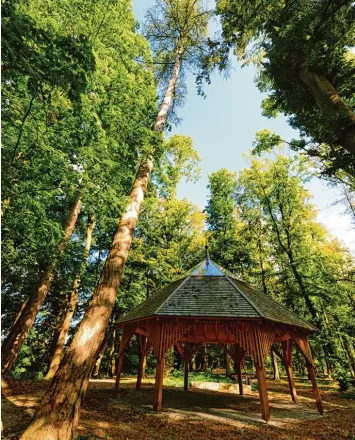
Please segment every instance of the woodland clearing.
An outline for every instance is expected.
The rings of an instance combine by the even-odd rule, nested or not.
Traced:
[[[205,440],[209,439],[244,440],[326,440],[355,439],[355,394],[338,392],[335,384],[326,380],[319,380],[325,411],[325,416],[320,416],[316,409],[310,386],[306,379],[297,378],[296,384],[299,398],[297,405],[291,402],[288,392],[287,382],[283,379],[279,384],[268,379],[268,386],[272,418],[268,425],[262,420],[259,411],[258,392],[254,391],[244,396],[228,393],[203,390],[191,390],[185,393],[181,387],[165,386],[163,397],[163,410],[158,414],[152,411],[153,378],[145,378],[141,392],[135,390],[135,376],[124,376],[122,380],[122,388],[118,399],[113,397],[113,379],[91,379],[89,393],[84,402],[76,438],[78,440],[116,439],[148,440],[152,439],[169,440]],[[28,424],[42,396],[47,384],[43,382],[18,381],[11,380],[3,384],[2,408],[3,438],[9,440],[17,440]]]

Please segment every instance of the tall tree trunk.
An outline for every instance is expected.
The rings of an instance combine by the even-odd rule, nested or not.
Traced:
[[[258,225],[258,232],[259,234],[257,238],[257,242],[259,257],[259,264],[261,273],[262,285],[264,294],[268,295],[268,290],[266,284],[266,272],[263,259],[263,255],[262,236],[262,225],[260,220],[259,218]]]
[[[207,372],[208,370],[208,360],[207,349],[206,344],[203,344],[203,361],[202,368],[203,372]]]
[[[81,208],[80,194],[78,192],[76,198],[68,217],[65,227],[65,233],[63,239],[58,245],[56,255],[45,269],[40,281],[40,285],[38,289],[34,291],[28,299],[26,304],[21,313],[17,318],[2,346],[2,371],[3,375],[8,375],[15,363],[22,345],[26,339],[28,334],[32,327],[38,312],[50,288],[54,275],[54,271],[56,263],[60,254],[64,252],[67,243],[75,227]]]
[[[114,377],[115,371],[115,360],[114,362],[115,345],[116,333],[118,333],[117,329],[115,327],[111,340],[111,346],[108,355],[108,370],[107,372],[109,377]]]
[[[285,225],[282,206],[279,205],[280,210],[282,215],[282,223],[283,229],[287,238],[287,243],[285,244],[282,238],[282,235],[279,227],[278,222],[273,213],[271,202],[266,192],[265,187],[262,186],[262,188],[267,207],[275,230],[278,242],[281,248],[288,258],[290,264],[290,268],[299,286],[301,293],[310,312],[313,318],[317,322],[318,326],[321,321],[319,320],[317,312],[305,287],[302,276],[300,274],[297,269],[292,249],[292,242],[290,234],[287,225]]]
[[[280,380],[279,370],[278,365],[277,359],[274,351],[272,349],[271,351],[271,356],[273,375],[273,379],[275,382],[279,382]]]
[[[112,324],[106,332],[105,336],[100,346],[97,358],[95,364],[94,371],[92,375],[93,377],[97,377],[99,375],[101,363],[108,345],[108,343],[111,337],[113,332],[115,328]]]
[[[310,70],[306,66],[300,69],[300,75],[302,80],[309,88],[319,108],[336,123],[336,133],[339,144],[343,146],[355,159],[355,114],[351,109],[341,98],[336,90],[327,78]]]
[[[231,357],[228,352],[228,350],[230,347],[230,345],[227,345],[227,348],[228,349],[225,349],[224,348],[225,360],[226,375],[227,377],[231,376]]]
[[[347,352],[349,358],[349,362],[351,367],[350,370],[352,369],[351,375],[353,376],[351,377],[355,377],[355,352],[354,347],[350,339],[347,335],[344,335],[342,338],[346,352]]]
[[[73,439],[74,431],[79,419],[79,412],[81,404],[87,389],[93,366],[113,309],[118,287],[121,281],[141,207],[153,167],[153,159],[142,160],[138,169],[128,205],[120,221],[104,266],[95,292],[70,346],[65,355],[57,372],[49,386],[41,404],[36,413],[33,421],[21,437],[22,440],[32,440],[36,438],[56,439],[65,440]],[[171,77],[154,126],[155,131],[162,132],[172,103],[182,62],[183,49],[178,49]]]
[[[78,273],[75,278],[67,306],[63,314],[63,318],[59,330],[56,335],[55,347],[53,355],[50,361],[48,371],[45,377],[45,380],[51,380],[59,367],[65,343],[69,330],[71,321],[76,307],[81,279],[87,265],[87,261],[91,246],[93,231],[95,227],[95,220],[89,216],[88,218],[86,240],[83,255],[83,262]]]

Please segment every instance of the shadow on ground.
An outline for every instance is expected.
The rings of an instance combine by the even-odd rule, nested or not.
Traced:
[[[196,389],[185,392],[180,388],[165,386],[163,396],[163,410],[158,414],[152,411],[153,389],[152,381],[148,379],[144,384],[142,390],[136,392],[133,378],[123,378],[122,385],[118,398],[113,396],[113,379],[92,380],[89,392],[83,405],[77,439],[92,440],[96,439],[173,440],[241,439],[246,440],[262,439],[283,440],[334,440],[355,438],[355,400],[344,399],[335,391],[323,391],[325,415],[321,417],[317,412],[310,388],[298,383],[299,401],[296,405],[290,399],[286,383],[277,384],[269,383],[269,392],[272,420],[268,425],[261,418],[257,391],[241,397],[236,394]],[[5,437],[15,440],[26,427],[44,391],[46,384],[14,381],[4,391],[2,416],[5,430]]]

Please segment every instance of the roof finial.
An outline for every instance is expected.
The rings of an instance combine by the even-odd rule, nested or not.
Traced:
[[[208,248],[209,250],[208,243],[208,239],[206,239],[206,243],[205,247],[206,253],[205,259],[206,257],[206,262],[208,265],[208,263],[210,259],[209,253]]]

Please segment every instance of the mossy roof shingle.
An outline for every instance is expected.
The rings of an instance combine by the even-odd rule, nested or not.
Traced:
[[[149,297],[142,303],[122,317],[118,322],[122,323],[153,316],[202,317],[230,318],[249,319],[262,318],[314,331],[318,330],[314,326],[281,305],[268,296],[255,289],[248,284],[236,278],[231,274],[209,259],[203,261],[189,271],[185,277],[174,282]]]

